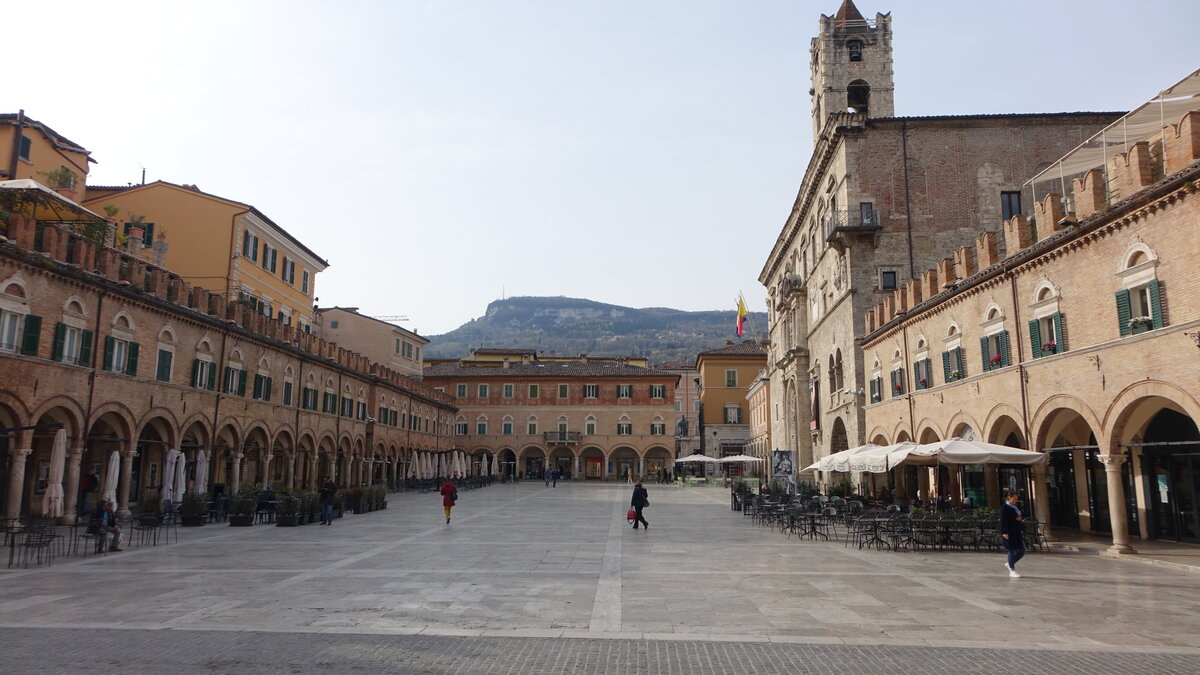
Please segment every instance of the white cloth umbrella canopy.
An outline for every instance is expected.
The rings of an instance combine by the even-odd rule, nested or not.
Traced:
[[[1048,454],[979,441],[972,441],[955,437],[940,441],[914,446],[907,450],[901,450],[889,454],[889,462],[891,466],[904,463],[975,464],[1007,464],[1032,465],[1048,461]],[[899,461],[892,462],[893,458]]]
[[[499,476],[499,458],[498,454],[491,454],[491,474],[494,476]]]
[[[886,446],[877,446],[854,455],[849,460],[849,470],[873,473],[886,473],[906,456],[916,444],[906,441]]]
[[[117,485],[119,480],[120,466],[121,459],[118,451],[114,450],[110,456],[105,475],[104,490],[102,494],[102,500],[116,502]]]
[[[64,494],[62,482],[66,458],[66,447],[67,439],[65,429],[60,428],[56,433],[54,438],[50,463],[48,481],[43,497],[42,510],[44,516],[57,518],[63,516],[63,500]]]
[[[173,500],[173,496],[174,483],[176,475],[175,468],[178,461],[179,454],[178,450],[170,449],[166,455],[160,494],[160,500],[169,502]]]
[[[864,445],[837,452],[824,457],[801,471],[847,472],[850,471],[849,464],[851,457],[859,453],[868,451],[880,447],[869,443]]]
[[[762,458],[755,457],[742,454],[737,455],[727,456],[717,460],[721,463],[748,462],[763,462]]]
[[[196,476],[194,486],[195,493],[205,493],[207,490],[207,480],[208,456],[205,451],[201,450],[197,452],[196,469]]]
[[[173,501],[181,501],[183,496],[186,491],[186,457],[181,450],[177,457],[175,472],[174,489]]]
[[[720,460],[704,455],[694,454],[689,456],[681,458],[675,460],[676,463],[685,463],[708,462],[720,463]]]
[[[421,453],[421,468],[422,478],[427,479],[432,478],[433,469],[432,468],[432,457],[427,453]]]

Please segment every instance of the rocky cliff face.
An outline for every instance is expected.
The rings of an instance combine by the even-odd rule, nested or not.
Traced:
[[[584,353],[597,356],[645,356],[656,362],[671,360],[693,360],[698,352],[723,346],[726,340],[735,339],[736,311],[689,311],[664,308],[629,308],[582,299],[561,297],[516,297],[490,302],[483,316],[447,333],[431,337],[424,354],[431,358],[452,358],[466,355],[471,348],[527,348],[564,355]],[[765,328],[767,319],[763,313],[751,313],[753,326]]]

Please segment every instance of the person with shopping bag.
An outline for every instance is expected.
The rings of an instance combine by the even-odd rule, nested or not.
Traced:
[[[648,532],[649,525],[643,515],[643,509],[649,506],[647,491],[643,486],[640,480],[634,486],[631,502],[631,506],[635,514],[633,526],[633,529],[637,529],[640,522]]]

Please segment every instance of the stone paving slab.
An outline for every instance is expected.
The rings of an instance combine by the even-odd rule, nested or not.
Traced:
[[[629,486],[564,482],[548,490],[540,484],[503,485],[463,492],[450,526],[444,523],[438,494],[392,494],[389,509],[340,519],[332,526],[230,528],[220,525],[181,529],[179,542],[103,556],[60,560],[48,567],[0,570],[0,645],[41,644],[43,654],[58,653],[51,637],[64,630],[86,643],[107,628],[119,630],[112,637],[137,642],[147,630],[172,643],[183,633],[198,641],[228,639],[228,633],[255,632],[264,649],[287,661],[291,636],[343,636],[350,646],[367,635],[446,640],[447,650],[482,649],[483,641],[544,640],[548,645],[578,641],[647,644],[806,646],[805,655],[763,655],[755,664],[801,668],[821,663],[820,648],[1018,648],[1022,652],[1091,652],[1200,656],[1200,576],[1172,569],[1135,565],[1084,553],[1032,553],[1019,565],[1026,578],[1009,580],[1000,553],[863,551],[835,542],[801,541],[759,526],[728,508],[727,491],[710,488],[649,485],[651,531],[632,531],[625,522]],[[579,672],[610,664],[626,647],[564,647],[559,659],[587,656]],[[883,653],[852,652],[867,667]],[[719,661],[720,647],[691,647]],[[428,664],[455,673],[453,660]],[[526,649],[515,642],[494,652]],[[462,648],[452,638],[476,643]]]

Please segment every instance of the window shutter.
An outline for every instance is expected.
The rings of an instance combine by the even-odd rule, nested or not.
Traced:
[[[199,359],[194,359],[192,367],[191,384],[194,387],[199,387],[202,385],[198,380],[199,373],[200,363]]]
[[[926,378],[927,382],[925,386],[927,388],[933,386],[933,381],[931,369],[931,359],[927,358],[923,360],[923,377]]]
[[[128,345],[128,351],[125,374],[131,376],[136,376],[138,364],[139,344],[131,341]]]
[[[216,374],[217,370],[214,365],[210,364],[210,367],[208,371],[208,378],[207,389],[211,391],[215,391],[216,387]]]
[[[988,371],[991,368],[988,341],[987,337],[981,337],[980,340],[981,352],[981,356],[984,372]]]
[[[1153,329],[1161,329],[1165,324],[1161,304],[1161,293],[1160,284],[1157,279],[1152,279],[1148,285],[1151,302],[1151,310],[1152,325]]]
[[[1123,289],[1116,292],[1115,296],[1120,335],[1124,336],[1132,334],[1132,330],[1129,324],[1131,317],[1131,313],[1129,293],[1128,289]]]
[[[42,322],[42,317],[34,315],[26,315],[25,318],[23,336],[21,350],[21,354],[28,356],[37,356],[40,339],[40,333]]]
[[[921,376],[921,367],[920,360],[912,363],[914,371],[914,389],[921,389],[922,385],[918,382]]]
[[[79,365],[84,366],[90,366],[92,362],[92,354],[93,332],[89,330],[83,330],[81,333],[79,356]]]
[[[53,345],[52,358],[55,361],[62,361],[65,337],[67,326],[59,321],[55,326]]]
[[[999,337],[1001,360],[999,366],[1004,367],[1011,365],[1011,354],[1009,344],[1009,334],[1007,330],[1001,333]]]
[[[1039,322],[1037,319],[1028,321],[1031,344],[1031,352],[1034,360],[1043,356],[1042,349],[1042,340],[1040,334]]]
[[[875,403],[876,393],[876,381],[873,377],[869,382],[870,388],[870,401]]]
[[[966,378],[968,374],[968,370],[964,352],[961,346],[955,349],[958,359],[960,369],[960,378]]]
[[[244,396],[246,391],[247,377],[247,370],[239,370],[237,373],[237,395]]]
[[[944,382],[949,383],[951,380],[950,355],[949,351],[944,351],[942,354],[944,377]]]
[[[264,394],[263,399],[269,401],[272,397],[273,379],[269,377],[266,378]]]
[[[115,339],[111,336],[106,336],[105,339],[103,369],[111,372],[113,365],[113,353],[115,345]]]
[[[253,387],[253,398],[258,399],[262,396],[263,379],[261,375],[257,374],[254,376]]]
[[[1065,319],[1060,312],[1056,312],[1053,316],[1053,320],[1058,354],[1067,351],[1067,345],[1065,337]]]

